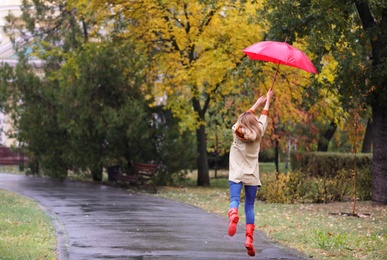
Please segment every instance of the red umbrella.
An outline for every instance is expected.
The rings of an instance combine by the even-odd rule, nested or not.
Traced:
[[[279,65],[285,65],[294,67],[299,68],[308,72],[318,74],[318,73],[313,64],[307,56],[301,51],[285,42],[268,41],[264,41],[251,45],[242,51],[253,60],[259,60],[266,61],[278,64],[276,74],[277,75]]]

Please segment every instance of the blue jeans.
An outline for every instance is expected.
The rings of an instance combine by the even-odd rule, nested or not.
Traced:
[[[254,224],[254,207],[255,199],[258,188],[258,186],[250,186],[244,185],[245,189],[245,204],[244,204],[246,219],[246,224]],[[240,202],[240,194],[243,186],[242,182],[238,183],[233,182],[229,180],[230,200],[230,204],[229,208],[236,208],[238,209]]]

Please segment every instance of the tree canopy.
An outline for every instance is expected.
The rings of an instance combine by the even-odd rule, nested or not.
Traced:
[[[90,171],[95,180],[101,180],[103,167],[119,164],[123,167],[129,167],[131,161],[139,160],[144,162],[153,161],[172,165],[166,169],[175,172],[192,167],[186,161],[170,163],[175,158],[165,151],[166,147],[173,149],[191,140],[183,131],[180,136],[176,135],[178,120],[166,120],[169,116],[167,111],[162,111],[157,107],[149,106],[154,101],[149,98],[149,57],[136,50],[136,46],[129,40],[122,41],[115,36],[122,26],[117,22],[108,35],[93,34],[91,27],[74,9],[69,9],[64,0],[49,4],[45,2],[30,2],[26,1],[22,7],[23,13],[22,19],[10,16],[8,27],[18,52],[19,62],[14,69],[7,66],[1,67],[2,83],[2,107],[14,116],[15,128],[14,136],[29,150],[31,162],[36,163],[35,171],[41,169],[47,174],[65,179],[69,170],[76,171]],[[43,67],[35,68],[28,63],[28,55],[40,58],[43,62]],[[188,148],[183,157],[190,163],[193,152]]]
[[[268,35],[272,38],[277,38],[284,33],[294,40],[303,40],[310,51],[314,53],[317,61],[332,56],[337,63],[332,84],[330,84],[330,88],[337,93],[346,111],[359,107],[366,111],[365,106],[372,106],[373,130],[373,200],[387,203],[387,196],[384,191],[387,184],[387,163],[385,149],[387,143],[386,132],[386,101],[387,93],[386,89],[387,35],[387,4],[383,1],[307,1],[267,1],[262,13],[272,26]],[[319,66],[324,67],[330,64],[322,62]]]
[[[374,107],[383,104],[383,87],[379,87],[383,74],[382,57],[375,66],[373,56],[385,50],[373,51],[373,38],[368,37],[371,29],[378,35],[379,30],[370,25],[370,30],[364,30],[361,17],[367,17],[368,11],[377,7],[374,1],[364,13],[356,10],[365,7],[363,3],[299,1],[185,1],[167,0],[117,1],[58,0],[54,1],[23,1],[23,17],[9,17],[7,28],[21,59],[15,70],[5,66],[1,69],[3,93],[1,97],[3,107],[14,113],[18,138],[27,145],[42,166],[48,169],[57,160],[61,177],[68,170],[90,170],[97,181],[101,178],[102,167],[115,163],[126,164],[137,158],[144,160],[159,160],[175,171],[190,167],[193,153],[197,155],[198,185],[210,186],[208,159],[208,153],[227,154],[232,138],[230,129],[240,113],[244,111],[273,85],[276,95],[270,113],[270,124],[262,145],[263,150],[274,148],[277,164],[285,146],[296,146],[305,150],[328,149],[328,143],[337,128],[351,130],[349,123],[354,108],[361,108],[355,112],[366,118],[370,114],[368,106]],[[306,53],[315,62],[319,75],[312,75],[295,68],[280,66],[278,76],[272,85],[277,65],[251,60],[241,51],[252,44],[264,40],[284,41],[287,37],[288,42]],[[30,56],[42,58],[44,66],[37,69],[27,64]],[[381,24],[382,12],[372,11],[377,25]],[[197,137],[194,142],[190,136],[193,131]],[[18,36],[25,40],[21,45]]]
[[[181,127],[196,130],[197,150],[199,156],[198,165],[198,185],[209,185],[207,158],[208,137],[212,140],[221,136],[223,146],[230,146],[230,131],[227,139],[223,131],[215,130],[220,124],[223,129],[229,129],[240,112],[247,109],[258,95],[265,94],[270,85],[274,74],[273,67],[257,62],[252,62],[241,51],[248,46],[265,38],[266,26],[257,19],[256,12],[262,7],[261,2],[225,1],[137,1],[126,2],[110,0],[106,2],[96,1],[92,6],[104,21],[117,16],[129,21],[127,29],[121,33],[121,37],[134,39],[139,43],[144,52],[154,53],[152,69],[159,79],[154,86],[154,95],[160,97],[166,96],[166,106],[178,117],[182,119]],[[304,89],[295,86],[306,85],[309,77],[305,74],[301,77],[295,72],[286,68],[282,72],[284,81],[278,79],[278,85],[287,85],[277,93],[277,100],[275,114],[285,122],[298,120],[301,114],[300,105]],[[86,6],[86,1],[76,3],[77,7]],[[109,8],[109,12],[103,11]]]

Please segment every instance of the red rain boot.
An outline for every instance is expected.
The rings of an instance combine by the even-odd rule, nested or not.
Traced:
[[[228,232],[229,236],[234,236],[236,232],[236,227],[239,220],[238,211],[238,209],[236,208],[231,208],[230,210],[229,208],[228,216],[230,220],[229,229],[228,227]]]
[[[255,256],[255,251],[253,245],[253,238],[254,228],[255,228],[254,224],[246,224],[246,241],[245,246],[247,250],[247,254],[250,256]]]

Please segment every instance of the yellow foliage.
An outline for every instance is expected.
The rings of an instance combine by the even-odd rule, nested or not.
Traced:
[[[242,50],[254,43],[262,41],[267,29],[257,22],[257,9],[262,8],[261,1],[253,4],[249,1],[216,1],[211,4],[205,4],[198,1],[165,0],[155,1],[151,0],[127,1],[109,0],[105,1],[97,0],[90,4],[87,0],[71,1],[78,6],[89,5],[96,11],[98,18],[104,20],[105,30],[107,22],[116,14],[131,22],[127,30],[123,31],[121,37],[135,39],[141,52],[153,53],[153,75],[159,75],[159,80],[155,82],[153,92],[157,103],[163,102],[172,111],[174,115],[182,119],[182,127],[186,128],[195,129],[201,124],[205,124],[203,114],[220,99],[230,94],[240,94],[243,88],[254,89],[255,97],[249,96],[245,98],[246,104],[239,104],[237,109],[246,109],[260,94],[266,94],[267,90],[272,86],[275,73],[276,65],[259,61],[250,61],[251,65],[260,67],[263,72],[263,80],[259,82],[252,68],[246,67],[244,72],[231,76],[231,71],[239,66],[243,59],[247,59]],[[307,114],[298,109],[304,97],[305,90],[310,82],[310,74],[301,70],[284,66],[280,66],[278,75],[274,84],[275,98],[271,110],[272,122],[281,118],[281,122],[301,122],[307,120]],[[333,78],[334,63],[327,61],[327,65],[319,77],[326,77],[331,82]],[[328,95],[324,100],[330,100],[334,107],[337,100]],[[314,107],[316,115],[327,105]],[[295,47],[303,49],[304,42],[299,42]],[[193,106],[193,100],[199,100],[199,106]],[[204,106],[209,99],[209,108]]]
[[[176,116],[183,117],[191,129],[203,123],[199,120],[198,113],[204,106],[206,99],[210,98],[212,105],[215,91],[220,92],[224,95],[236,90],[230,87],[240,83],[243,79],[230,77],[229,72],[237,67],[245,55],[242,50],[253,43],[262,40],[264,30],[256,23],[250,22],[256,17],[256,11],[260,4],[243,3],[239,1],[218,1],[212,4],[206,4],[195,1],[168,0],[160,1],[147,0],[139,1],[121,1],[111,0],[107,1],[94,1],[92,7],[98,11],[99,17],[104,16],[106,21],[111,15],[120,13],[129,21],[133,21],[132,26],[125,31],[122,36],[134,38],[140,43],[144,43],[142,51],[152,52],[156,50],[153,68],[158,69],[155,73],[162,76],[162,81],[154,84],[154,95],[167,96],[167,105]],[[193,109],[190,102],[194,97],[200,101],[200,108]],[[74,3],[79,6],[89,2],[82,0]]]
[[[320,83],[325,82],[322,80],[324,80],[330,83],[333,83],[335,79],[335,70],[337,69],[338,63],[333,57],[331,54],[323,56],[321,63],[323,66],[319,76],[318,80]]]

